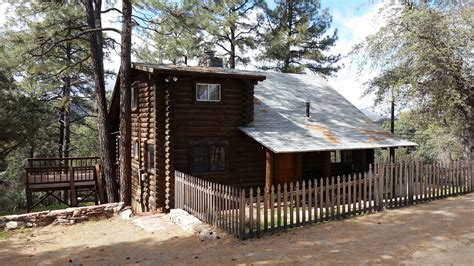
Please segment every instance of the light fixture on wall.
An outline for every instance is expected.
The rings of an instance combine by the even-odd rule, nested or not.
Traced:
[[[171,81],[176,82],[178,81],[178,78],[175,76],[169,76],[165,78],[165,82],[168,83]]]

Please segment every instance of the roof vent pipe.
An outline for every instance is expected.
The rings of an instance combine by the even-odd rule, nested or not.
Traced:
[[[309,118],[310,116],[310,102],[306,102],[306,117]]]

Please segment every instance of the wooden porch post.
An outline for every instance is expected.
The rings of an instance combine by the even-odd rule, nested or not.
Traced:
[[[322,152],[323,160],[323,177],[331,177],[331,166],[330,151],[324,151]]]
[[[274,163],[275,161],[275,154],[271,151],[268,149],[266,149],[266,162],[265,189],[266,192],[269,192],[272,184],[273,184],[274,180],[275,170],[274,171],[275,167]]]

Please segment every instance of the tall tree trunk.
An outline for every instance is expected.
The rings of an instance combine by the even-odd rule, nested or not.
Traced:
[[[236,61],[235,43],[235,31],[233,27],[230,28],[231,37],[230,48],[231,48],[230,59],[230,68],[235,69]]]
[[[132,22],[131,16],[132,14],[132,5],[130,0],[122,0],[122,27],[121,42],[120,93],[120,146],[120,199],[127,205],[131,205],[131,109],[130,102],[131,80],[131,44]]]
[[[71,106],[71,78],[68,73],[64,78],[64,87],[63,100],[64,104],[63,121],[63,133],[62,154],[61,154],[63,158],[69,158],[70,142],[70,123],[71,119],[70,114]],[[71,64],[72,51],[71,48],[71,43],[67,41],[66,46],[66,52],[67,64]]]
[[[101,153],[101,160],[102,162],[108,202],[114,202],[118,201],[117,185],[113,168],[113,163],[110,151],[112,145],[110,133],[110,123],[107,114],[107,109],[106,94],[104,76],[103,53],[103,41],[102,32],[96,31],[89,35],[91,52],[91,57],[94,69],[94,73],[95,89],[97,105],[98,119],[99,137]],[[85,0],[88,27],[92,29],[101,28],[101,0]]]

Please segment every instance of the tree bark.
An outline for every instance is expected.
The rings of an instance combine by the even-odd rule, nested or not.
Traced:
[[[89,36],[92,63],[94,68],[94,76],[97,107],[98,119],[99,137],[101,153],[101,158],[106,188],[108,202],[114,202],[118,201],[117,190],[117,186],[115,176],[113,169],[113,163],[110,151],[112,144],[110,134],[110,123],[107,114],[107,103],[106,101],[103,58],[103,39],[101,31],[93,31]],[[87,16],[87,21],[89,29],[101,28],[101,0],[86,0],[85,4]]]
[[[236,61],[235,43],[235,31],[233,27],[230,28],[231,37],[230,46],[231,50],[230,57],[230,68],[235,69]]]
[[[119,129],[120,133],[120,142],[119,146],[120,152],[120,199],[127,205],[131,205],[131,108],[130,104],[131,82],[131,54],[132,12],[132,5],[130,0],[122,0],[122,13],[123,17],[122,22],[121,49],[120,85],[120,125]]]

